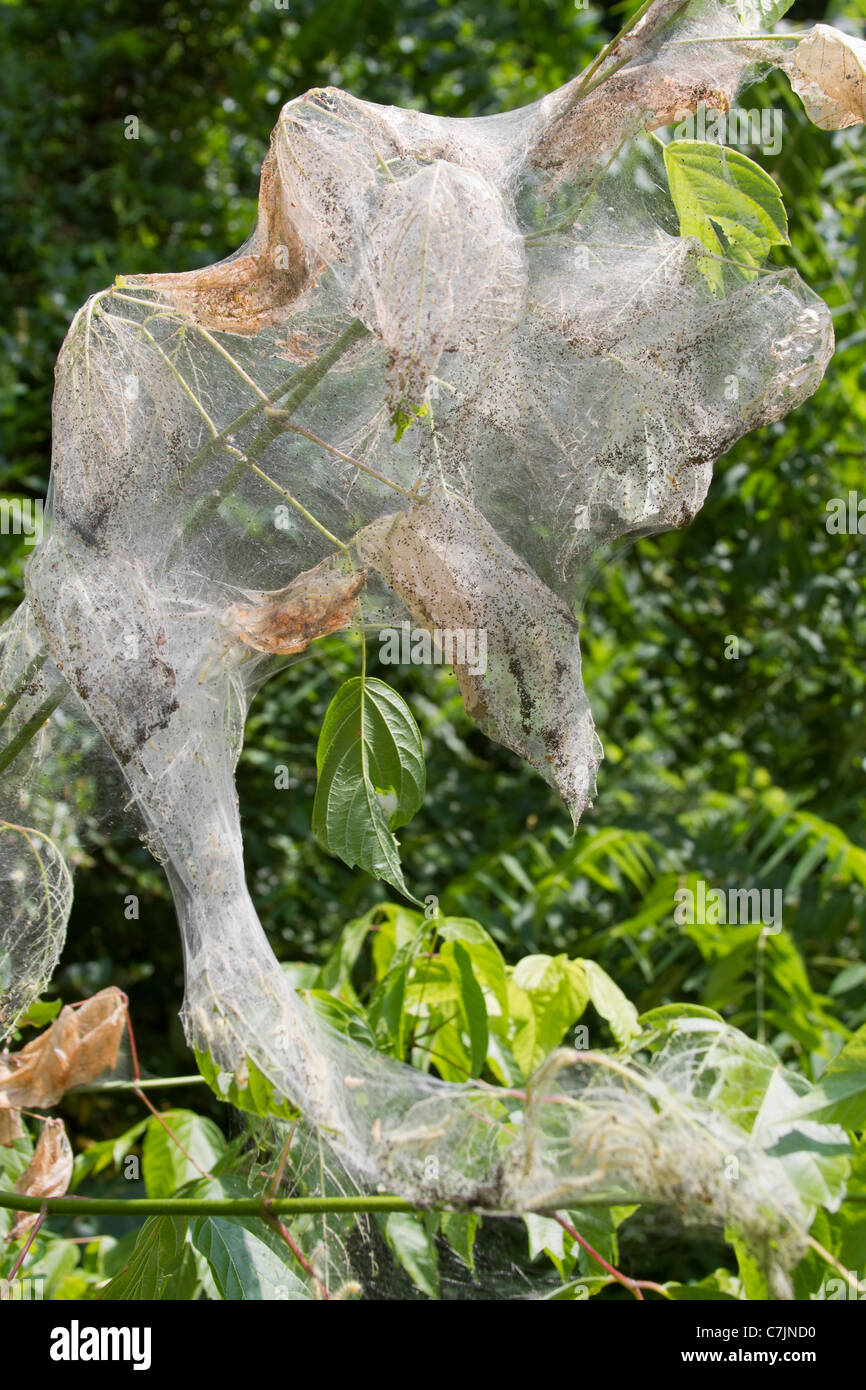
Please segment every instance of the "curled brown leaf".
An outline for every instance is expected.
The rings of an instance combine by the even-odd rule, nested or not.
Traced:
[[[347,628],[353,620],[357,598],[366,581],[366,571],[343,574],[334,558],[329,558],[298,576],[282,591],[256,591],[245,594],[248,601],[232,605],[227,614],[228,623],[240,641],[258,651],[273,654],[292,654],[301,652],[316,638]]]
[[[0,1146],[8,1147],[17,1139],[22,1137],[24,1132],[20,1117],[20,1113],[17,1109],[5,1108],[0,1108]]]
[[[62,1196],[68,1189],[73,1169],[73,1158],[72,1149],[62,1120],[50,1117],[44,1123],[30,1163],[15,1184],[15,1191],[22,1195],[40,1197]],[[8,1240],[18,1239],[31,1229],[38,1219],[38,1214],[19,1212],[9,1232]]]
[[[812,122],[824,130],[843,129],[866,120],[866,42],[827,25],[818,23],[810,30],[784,64],[793,88],[800,97]]]
[[[116,1065],[120,1042],[126,1018],[126,998],[119,989],[112,987],[102,991],[77,1007],[65,1006],[51,1026],[19,1052],[0,1056],[0,1109],[46,1108],[55,1104],[67,1090],[91,1082]]]

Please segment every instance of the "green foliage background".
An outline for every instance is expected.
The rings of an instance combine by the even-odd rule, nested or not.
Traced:
[[[424,738],[429,782],[425,806],[400,836],[407,884],[420,899],[435,893],[444,912],[481,921],[509,961],[538,951],[598,960],[641,1011],[678,999],[715,1008],[814,1080],[866,1014],[866,836],[864,537],[827,534],[826,503],[864,485],[866,290],[866,141],[860,128],[830,136],[810,126],[784,80],[774,79],[748,99],[784,111],[784,140],[775,159],[747,149],[781,184],[793,243],[777,253],[832,305],[839,348],[820,391],[787,421],[749,437],[719,463],[708,502],[690,529],[643,542],[595,575],[583,614],[584,675],[605,750],[597,803],[574,840],[555,795],[515,757],[486,741],[465,718],[453,678],[436,670],[378,668],[372,643],[369,671],[394,683],[410,704]],[[118,273],[199,267],[235,249],[253,225],[259,164],[280,105],[313,85],[340,84],[363,98],[467,116],[523,105],[568,79],[623,22],[630,5],[575,7],[570,0],[497,0],[496,4],[426,0],[293,0],[288,11],[268,3],[45,0],[1,5],[0,241],[7,263],[0,307],[0,493],[42,497],[47,482],[52,364],[74,308]],[[358,669],[358,648],[331,638],[268,685],[252,711],[239,778],[249,879],[263,920],[282,959],[321,965],[345,924],[393,893],[323,854],[311,836],[316,736],[333,692]],[[113,982],[129,991],[144,1064],[155,1075],[190,1070],[177,1018],[182,982],[179,945],[163,876],[136,840],[94,825],[57,988],[69,1000]],[[672,889],[690,874],[721,886],[783,888],[786,931],[761,953],[750,930],[685,932],[672,922]],[[135,1102],[79,1097],[64,1106],[73,1131],[90,1139],[112,1135],[139,1117]],[[1,536],[0,601],[8,612],[20,600],[23,547]],[[863,23],[865,2],[816,4],[795,5],[788,18]],[[668,1256],[663,1277],[686,1277],[690,1256]],[[124,898],[139,895],[140,921],[124,919]],[[196,1108],[228,1123],[226,1108],[203,1100]],[[593,1014],[592,1041],[609,1042],[607,1026]],[[140,139],[124,138],[129,114],[140,118]],[[276,766],[289,768],[289,789],[274,789]],[[739,638],[739,660],[725,658],[729,637]]]

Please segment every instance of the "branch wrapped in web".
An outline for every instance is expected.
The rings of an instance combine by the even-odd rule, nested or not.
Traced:
[[[829,313],[792,271],[767,271],[756,250],[737,262],[711,234],[682,236],[648,132],[703,101],[725,108],[766,59],[759,4],[660,0],[584,74],[529,109],[466,122],[367,104],[335,90],[314,91],[283,108],[263,170],[257,230],[235,256],[205,270],[122,279],[90,300],[75,318],[58,359],[49,524],[27,568],[27,605],[4,632],[4,654],[26,629],[27,640],[3,671],[3,703],[16,696],[6,754],[22,758],[15,798],[31,799],[33,817],[9,813],[4,991],[14,1014],[56,960],[70,893],[65,861],[43,853],[47,894],[33,906],[33,845],[46,846],[46,807],[35,799],[41,750],[67,728],[71,708],[122,769],[126,795],[170,881],[184,944],[187,1034],[219,1095],[286,1119],[300,1109],[349,1182],[390,1185],[411,1198],[515,1211],[603,1194],[657,1201],[738,1229],[775,1276],[801,1252],[804,1214],[762,1131],[719,1108],[696,1044],[673,1064],[560,1054],[521,1091],[447,1085],[337,1036],[299,1000],[275,961],[247,889],[234,774],[249,703],[277,657],[300,653],[316,636],[354,624],[358,601],[369,616],[486,633],[487,670],[457,669],[465,705],[488,733],[525,757],[560,791],[576,821],[592,795],[600,750],[582,681],[575,605],[598,559],[617,541],[688,522],[705,500],[715,458],[748,430],[781,418],[817,387],[833,347]],[[784,63],[823,125],[863,112],[855,51],[824,36]],[[745,1181],[733,1187],[719,1175],[721,1150],[740,1158]],[[57,710],[41,742],[13,743],[41,710],[36,730]]]

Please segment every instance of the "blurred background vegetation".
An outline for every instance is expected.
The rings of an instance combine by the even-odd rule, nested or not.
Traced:
[[[861,128],[829,136],[812,128],[781,78],[748,98],[784,111],[784,138],[777,158],[757,157],[782,185],[793,244],[778,254],[832,305],[839,348],[820,392],[786,422],[749,437],[720,462],[708,502],[690,529],[643,542],[596,575],[583,612],[584,675],[606,751],[597,804],[573,839],[565,811],[540,778],[472,728],[450,676],[434,669],[382,670],[410,702],[424,736],[430,789],[424,809],[401,835],[407,880],[419,896],[435,893],[445,911],[479,919],[511,960],[533,950],[597,957],[642,1010],[677,998],[710,1005],[816,1077],[847,1031],[866,1020],[866,916],[864,660],[866,641],[865,537],[827,534],[826,502],[865,485],[863,474],[866,247],[866,145]],[[292,0],[289,7],[235,0],[44,0],[3,5],[0,239],[6,264],[0,311],[0,493],[41,498],[49,476],[51,367],[74,309],[119,273],[200,267],[233,251],[253,226],[259,166],[281,104],[313,86],[337,83],[363,98],[465,117],[520,106],[568,80],[620,26],[633,5],[575,7],[571,0],[402,0]],[[311,840],[316,738],[328,700],[357,666],[357,648],[332,638],[268,685],[252,711],[239,777],[250,887],[280,957],[319,962],[345,923],[385,897],[384,888],[327,857]],[[144,1067],[154,1075],[192,1069],[177,1020],[183,986],[179,944],[163,875],[133,835],[110,835],[95,822],[56,988],[68,1001],[115,982],[130,993]],[[720,886],[783,888],[785,931],[759,949],[756,927],[687,932],[673,925],[672,889],[688,873]],[[81,1097],[67,1101],[75,1126],[92,1136],[129,1123],[138,1106]],[[25,550],[13,536],[1,536],[0,600],[4,616],[20,599]],[[798,3],[788,18],[862,26],[866,0],[828,6]],[[125,920],[124,898],[139,895],[140,920]],[[274,790],[276,766],[289,768],[290,788]],[[140,118],[140,138],[125,139],[127,115]],[[727,659],[728,637],[739,638],[739,659]]]

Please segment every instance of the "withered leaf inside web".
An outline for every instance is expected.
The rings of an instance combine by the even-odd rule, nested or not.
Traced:
[[[50,1118],[44,1122],[30,1163],[15,1184],[15,1191],[21,1195],[41,1197],[61,1196],[68,1190],[73,1168],[73,1157],[72,1150],[62,1119]],[[38,1218],[37,1214],[19,1212],[9,1232],[8,1240],[18,1239],[34,1226]]]
[[[19,1052],[0,1056],[0,1109],[47,1108],[57,1103],[64,1093],[73,1087],[88,1084],[115,1067],[121,1038],[126,1019],[126,999],[119,989],[112,987],[99,993],[77,1007],[65,1006],[51,1026]]]
[[[232,605],[227,614],[227,620],[235,635],[246,645],[258,651],[273,654],[293,654],[301,652],[316,638],[344,629],[351,625],[356,609],[356,600],[366,581],[366,571],[345,574],[331,557],[311,569],[298,575],[285,589],[278,591],[250,591],[246,596],[249,601]]]
[[[22,1137],[24,1132],[20,1117],[20,1112],[16,1109],[0,1108],[0,1146],[8,1147],[17,1139]]]

